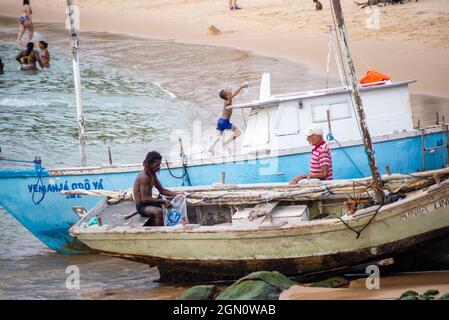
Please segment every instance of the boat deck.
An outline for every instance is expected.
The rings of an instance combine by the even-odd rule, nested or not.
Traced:
[[[101,226],[92,226],[83,229],[83,232],[112,232],[116,233],[125,232],[130,233],[149,232],[153,231],[158,232],[162,231],[173,232],[191,230],[195,229],[195,231],[202,232],[239,231],[254,229],[274,229],[281,228],[288,225],[290,227],[293,225],[303,224],[310,221],[303,221],[305,217],[299,216],[285,216],[285,210],[278,210],[273,216],[271,220],[266,216],[259,217],[252,220],[246,219],[234,219],[228,222],[211,225],[198,224],[196,220],[190,219],[192,223],[184,225],[170,226],[171,227],[143,226],[150,219],[136,214],[130,218],[126,218],[136,212],[134,202],[130,201],[124,201],[117,204],[111,205],[104,204],[99,208],[102,224]]]

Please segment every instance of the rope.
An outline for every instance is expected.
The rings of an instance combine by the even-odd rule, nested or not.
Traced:
[[[243,108],[241,109],[242,113],[242,117],[244,121],[245,127],[246,129],[247,125],[246,118],[245,117]]]
[[[336,194],[330,189],[329,189],[328,185],[325,185],[326,191],[325,190],[322,194],[321,192],[321,195],[325,195],[327,194],[332,195]]]
[[[165,160],[168,171],[171,176],[176,179],[184,179],[183,182],[182,186],[186,185],[183,183],[187,183],[189,185],[187,186],[192,186],[189,175],[187,171],[187,157],[186,159],[185,155],[182,155],[182,163],[183,173],[181,176],[177,176],[173,174],[167,160]]]
[[[347,228],[355,233],[356,233],[356,239],[358,239],[363,231],[369,226],[377,215],[380,209],[382,208],[383,204],[380,204],[378,208],[377,208],[375,212],[367,223],[359,230],[357,230],[346,223],[341,217],[337,217]]]
[[[21,163],[34,164],[35,166],[37,176],[37,180],[36,184],[39,188],[39,183],[42,188],[42,195],[40,199],[36,201],[35,196],[36,192],[34,188],[33,187],[32,200],[35,205],[41,204],[40,203],[44,200],[46,193],[45,186],[42,179],[42,173],[44,169],[41,165],[41,160],[37,158],[35,160],[31,161],[12,159],[10,159],[0,158],[1,161],[14,162]]]
[[[185,170],[182,176],[178,177],[179,176],[176,176],[172,173],[167,160],[165,160],[168,171],[171,176],[176,179],[183,179],[187,173],[187,171]],[[184,163],[183,166],[184,168]]]
[[[335,141],[341,150],[346,156],[352,164],[356,169],[360,175],[360,177],[364,177],[364,176],[362,172],[356,164],[349,155],[344,149],[338,141],[338,140],[335,139],[331,132],[329,132],[326,137],[327,140],[330,141]]]
[[[37,202],[35,199],[35,194],[36,192],[34,188],[33,187],[32,200],[35,205],[41,204],[40,203],[44,200],[46,193],[45,186],[42,179],[42,175],[41,175],[44,168],[37,165],[37,162],[35,162],[36,166],[36,171],[38,178],[36,184],[38,187],[40,182],[43,191],[41,197]]]
[[[366,184],[356,180],[353,180],[353,183],[358,184],[359,184],[368,188],[369,187],[371,186],[368,184]],[[368,196],[368,198],[372,200],[370,195],[368,191],[368,189],[367,189],[363,192],[366,192]]]
[[[368,69],[372,69],[370,65],[368,65],[366,61],[359,56],[354,50],[351,50],[352,53],[365,65]]]
[[[184,186],[186,182],[189,185],[187,186],[192,186],[189,175],[187,169],[187,157],[182,151],[181,155],[183,168],[184,173],[183,176],[185,176],[185,180],[184,178],[182,186]]]
[[[422,180],[424,180],[429,181],[433,179],[432,177],[424,177],[416,176],[412,174],[408,173],[403,173],[401,174],[407,175],[415,179]]]
[[[0,158],[0,161],[15,162],[20,163],[24,163],[35,164],[35,161],[28,161],[22,160],[10,159]]]
[[[329,0],[330,6],[331,9],[333,22],[336,33],[338,49],[338,53],[342,66],[343,74],[345,78],[346,84],[347,84],[351,83],[348,81],[347,69],[346,71],[344,60],[342,56],[341,43],[341,42],[337,40],[339,39],[339,35],[337,31],[338,29],[335,17],[334,6],[333,8],[332,0]],[[358,120],[358,116],[355,107],[354,102],[351,96],[351,88],[349,91],[351,105],[352,107],[357,121],[356,121],[358,128],[361,139],[363,136],[360,125]]]

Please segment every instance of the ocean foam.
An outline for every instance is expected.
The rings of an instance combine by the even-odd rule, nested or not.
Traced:
[[[152,83],[158,87],[158,88],[169,96],[174,99],[178,97],[172,92],[162,87],[162,85],[158,82],[154,82]]]

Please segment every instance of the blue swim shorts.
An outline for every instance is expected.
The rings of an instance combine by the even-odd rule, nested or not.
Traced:
[[[218,130],[222,132],[225,130],[233,129],[232,128],[232,124],[229,119],[220,118],[217,123],[217,130]]]

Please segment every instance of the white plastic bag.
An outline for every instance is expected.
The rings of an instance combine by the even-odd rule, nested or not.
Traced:
[[[164,226],[174,226],[183,223],[183,219],[185,224],[189,224],[187,213],[186,201],[186,197],[183,193],[174,197],[171,201],[172,207],[168,209],[163,206],[164,220]]]

